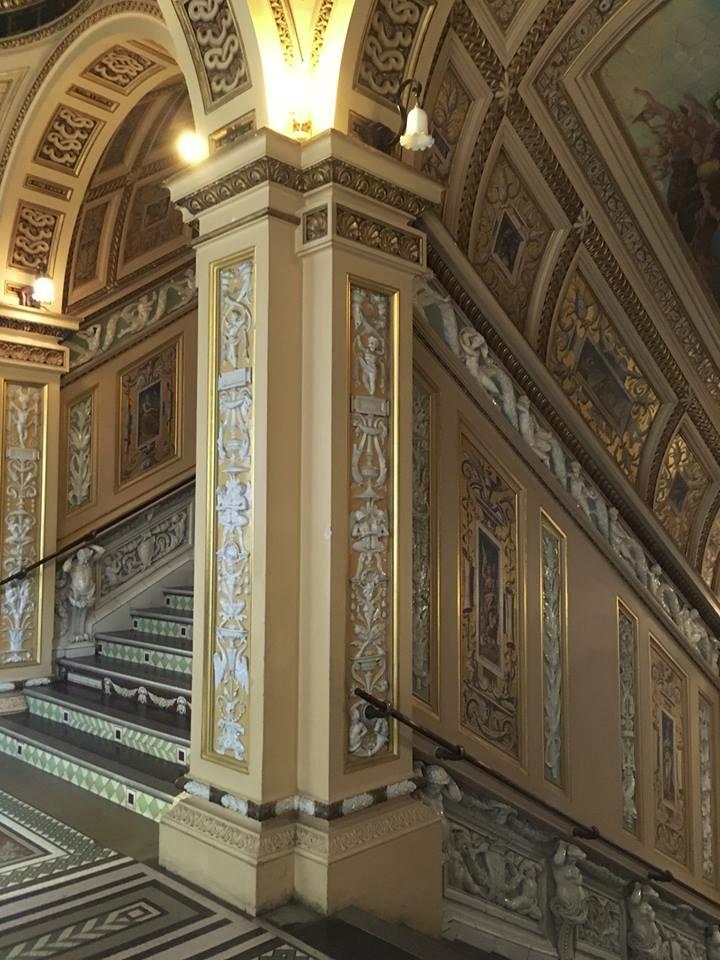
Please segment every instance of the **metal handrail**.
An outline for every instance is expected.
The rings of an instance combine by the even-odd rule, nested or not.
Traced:
[[[720,908],[720,904],[677,877],[668,869],[660,868],[650,861],[601,834],[597,826],[588,826],[546,800],[535,795],[500,772],[493,769],[466,751],[462,744],[455,744],[394,708],[391,703],[375,697],[361,688],[355,688],[354,694],[369,705],[364,712],[369,719],[392,717],[424,738],[436,744],[435,758],[451,762],[465,762],[477,769],[485,775],[532,802],[552,815],[568,823],[573,828],[566,839],[600,842],[625,858],[633,860],[644,868],[645,874],[634,871],[637,878],[658,883],[673,883],[687,891],[694,897],[710,905],[716,915]]]
[[[95,529],[58,550],[41,558],[0,580],[0,589],[9,584],[17,581],[21,581],[30,573],[48,563],[68,555],[85,546],[92,544],[99,536],[120,525],[136,514],[159,504],[185,488],[195,484],[195,475],[191,476],[170,488],[154,500],[147,500],[127,511],[122,515]]]

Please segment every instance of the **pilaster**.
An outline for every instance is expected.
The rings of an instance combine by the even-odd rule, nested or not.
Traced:
[[[415,799],[410,738],[386,721],[370,719],[353,691],[357,686],[411,708],[411,506],[412,280],[425,264],[425,236],[411,224],[427,205],[440,200],[440,189],[415,171],[332,130],[302,145],[266,130],[226,149],[171,184],[175,201],[198,222],[199,352],[198,431],[198,459],[192,754],[187,794],[161,824],[161,862],[256,912],[296,896],[326,913],[352,903],[431,932],[439,932],[441,891],[441,837],[438,816]]]

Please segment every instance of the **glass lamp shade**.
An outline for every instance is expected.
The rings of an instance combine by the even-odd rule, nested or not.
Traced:
[[[44,304],[52,303],[54,299],[55,293],[53,280],[49,277],[45,275],[41,275],[34,280],[33,287],[33,298],[37,303]]]
[[[405,131],[400,138],[400,145],[405,149],[416,151],[426,150],[434,144],[434,138],[428,133],[428,118],[426,112],[416,103],[409,113],[407,119]]]

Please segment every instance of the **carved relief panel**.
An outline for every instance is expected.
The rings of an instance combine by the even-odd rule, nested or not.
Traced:
[[[524,599],[521,534],[521,512],[525,506],[521,488],[464,434],[461,443],[460,538],[461,547],[460,574],[462,725],[517,760],[521,758],[521,685]]]
[[[567,653],[567,544],[565,535],[545,513],[541,511],[541,628],[543,660],[544,775],[546,779],[557,786],[566,786],[566,739],[567,719],[566,715]]]
[[[95,470],[96,446],[95,428],[96,422],[96,390],[94,389],[68,404],[66,430],[67,440],[66,463],[66,503],[68,511],[77,510],[95,501]]]
[[[182,368],[182,336],[119,373],[120,386],[118,474],[118,487],[122,487],[145,475],[150,471],[172,461],[180,455],[180,425],[179,420],[180,372]]]
[[[394,292],[351,281],[349,285],[350,389],[349,407],[350,463],[349,492],[348,649],[348,685],[351,690],[358,686],[381,699],[392,699],[394,656],[394,599],[393,582],[395,455],[395,342],[397,319],[397,296]],[[387,718],[371,719],[367,717],[361,701],[351,693],[349,709],[348,751],[353,759],[376,757],[394,750]]]
[[[78,175],[95,139],[104,126],[104,122],[93,116],[65,104],[60,104],[53,115],[40,143],[35,158],[36,162],[62,172]]]
[[[548,345],[547,366],[569,399],[614,460],[632,483],[636,481],[644,445],[660,405],[660,400],[582,274],[576,270],[571,279],[559,308]]]
[[[454,154],[472,103],[472,97],[453,65],[449,62],[439,88],[430,116],[430,132],[434,139],[434,145],[423,154],[423,173],[442,183],[447,183]]]
[[[412,76],[424,32],[435,5],[427,0],[376,0],[370,16],[359,64],[356,86],[380,101],[394,101],[401,82],[407,77]]]
[[[716,726],[715,713],[712,703],[703,695],[699,693],[699,745],[700,817],[702,860],[702,877],[709,882],[714,882],[716,873],[715,862],[715,827],[716,807],[714,786],[715,778],[715,732]]]
[[[687,829],[687,757],[686,734],[687,698],[686,677],[652,637],[651,640],[652,723],[654,746],[654,779],[655,845],[658,850],[680,863],[687,864],[689,848]]]
[[[5,381],[3,389],[2,423],[3,427],[2,472],[2,531],[0,576],[5,577],[38,559],[42,548],[42,519],[45,479],[44,475],[46,404],[46,387],[40,384]],[[36,659],[39,639],[40,593],[43,577],[42,570],[4,587],[0,601],[0,667],[32,662]]]
[[[413,579],[413,694],[432,709],[437,707],[438,620],[437,569],[437,511],[435,483],[436,470],[435,429],[435,392],[416,369],[413,384],[413,519],[412,575]]]
[[[248,759],[249,661],[252,615],[254,381],[253,376],[255,315],[254,254],[249,253],[212,265],[213,326],[211,343],[210,390],[211,420],[208,489],[213,501],[207,552],[208,574],[206,601],[210,660],[205,670],[210,686],[209,713],[205,721],[205,750],[245,769]]]

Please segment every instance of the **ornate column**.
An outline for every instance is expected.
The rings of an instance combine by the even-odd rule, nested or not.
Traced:
[[[437,814],[413,796],[411,740],[385,721],[369,719],[353,690],[357,685],[410,709],[412,284],[425,259],[424,236],[409,224],[441,191],[408,167],[331,130],[302,146],[269,131],[221,150],[172,185],[175,200],[199,223],[199,422],[198,477],[191,782],[161,826],[161,862],[255,912],[297,896],[326,913],[352,903],[427,930],[440,929],[441,835]]]
[[[35,309],[0,305],[0,579],[55,551],[56,535],[60,375],[68,370],[68,349],[57,342],[68,332],[77,328],[76,321]],[[0,712],[23,708],[17,693],[22,686],[52,674],[54,565],[50,564],[0,589],[0,695]]]

